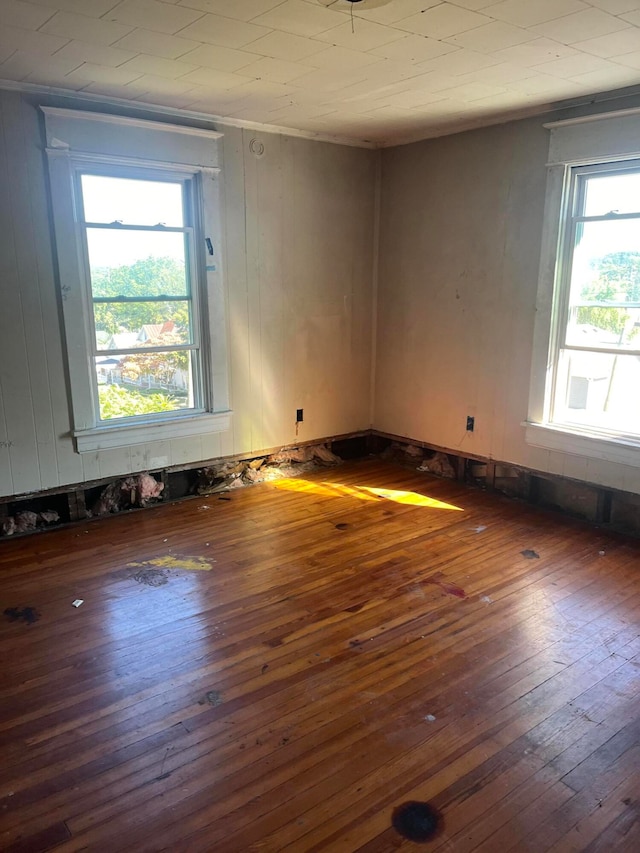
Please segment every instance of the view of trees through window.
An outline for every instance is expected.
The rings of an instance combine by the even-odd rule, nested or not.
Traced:
[[[100,419],[106,420],[169,412],[194,406],[193,397],[192,359],[195,350],[190,279],[188,265],[188,229],[183,220],[183,188],[181,183],[131,179],[98,175],[82,175],[82,188],[95,336],[95,363]]]

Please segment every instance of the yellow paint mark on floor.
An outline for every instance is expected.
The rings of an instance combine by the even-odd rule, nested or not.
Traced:
[[[170,569],[187,570],[202,570],[207,571],[211,570],[213,561],[207,560],[201,557],[177,557],[168,555],[166,556],[154,558],[146,561],[129,563],[128,567],[134,568],[147,567],[154,567]]]

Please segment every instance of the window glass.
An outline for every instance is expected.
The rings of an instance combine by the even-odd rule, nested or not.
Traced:
[[[193,407],[192,392],[193,380],[192,357],[190,352],[184,350],[176,352],[133,353],[123,357],[103,355],[95,358],[95,365],[100,417],[102,421],[130,417],[166,413]]]
[[[106,223],[121,222],[125,224],[154,226],[161,223],[168,227],[183,227],[183,215],[182,183],[133,179],[99,175],[84,174],[81,178],[85,222]]]
[[[640,212],[640,174],[624,172],[618,174],[590,177],[586,180],[584,212],[584,216],[603,216],[613,212],[621,214]]]

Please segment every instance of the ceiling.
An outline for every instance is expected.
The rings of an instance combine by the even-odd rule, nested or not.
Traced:
[[[23,88],[42,86],[181,109],[360,143],[389,145],[541,111],[548,105],[640,84],[640,0],[363,0],[352,5],[348,0],[33,0],[0,0],[0,79]]]

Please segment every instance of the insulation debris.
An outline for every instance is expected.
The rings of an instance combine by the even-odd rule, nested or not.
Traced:
[[[413,445],[406,445],[393,441],[381,454],[381,458],[399,463],[413,466],[418,462],[417,470],[430,473],[444,478],[455,479],[456,473],[447,454],[417,447]]]
[[[195,490],[197,495],[207,495],[232,489],[238,489],[250,484],[292,477],[311,471],[323,466],[339,464],[342,460],[324,445],[320,444],[286,449],[272,455],[251,460],[221,462],[199,470]]]
[[[2,535],[6,536],[28,532],[57,523],[59,519],[58,513],[52,510],[46,510],[39,513],[28,511],[21,511],[12,516],[4,518],[0,527]]]
[[[144,507],[154,501],[161,499],[161,494],[164,488],[164,483],[158,481],[148,473],[144,472],[135,476],[128,477],[111,483],[103,490],[91,511],[91,515],[98,516],[117,512],[135,507]]]

